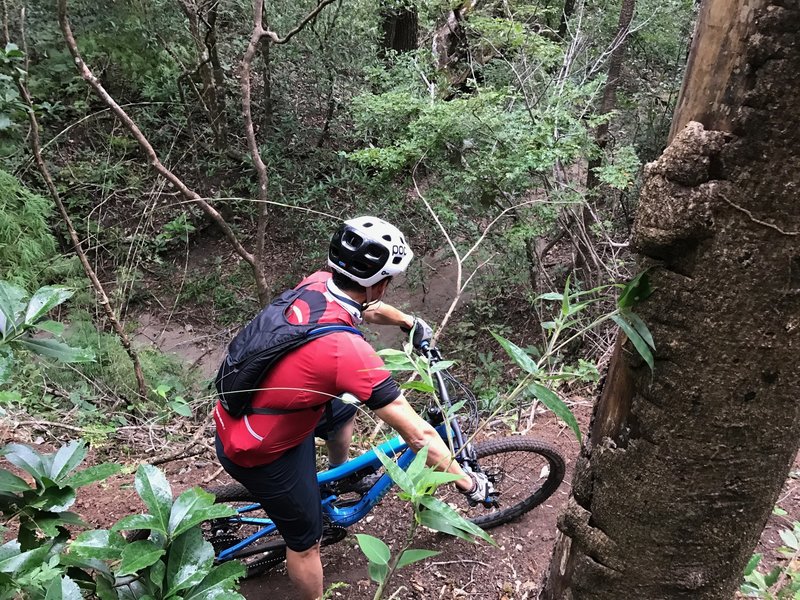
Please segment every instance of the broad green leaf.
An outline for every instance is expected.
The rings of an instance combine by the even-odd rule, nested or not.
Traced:
[[[125,541],[120,534],[109,530],[94,530],[81,533],[69,546],[69,552],[83,558],[105,560],[119,560],[122,554],[122,550],[125,545]]]
[[[220,594],[226,592],[233,593],[229,588],[233,587],[234,582],[244,577],[246,573],[244,565],[237,561],[229,561],[213,567],[206,577],[197,585],[192,588],[184,595],[184,600],[212,600],[220,597]]]
[[[639,316],[632,312],[626,310],[624,316],[631,324],[650,348],[654,350],[656,349],[652,335],[647,326]]]
[[[411,481],[414,488],[418,485],[418,479],[425,469],[429,447],[425,446],[419,452],[405,471],[408,477]]]
[[[158,530],[168,532],[169,515],[172,505],[172,493],[171,488],[162,471],[151,465],[143,464],[138,468],[135,480],[135,489],[159,524]]]
[[[797,538],[792,531],[786,530],[781,530],[779,533],[780,536],[785,545],[793,550],[797,550],[800,549],[800,543]]]
[[[773,586],[778,580],[782,572],[782,570],[779,566],[775,566],[764,578],[765,585],[769,588]]]
[[[540,300],[551,301],[557,301],[561,302],[563,299],[563,294],[555,292],[547,293],[537,296],[534,300],[535,303]]]
[[[648,345],[630,323],[625,318],[623,315],[613,315],[612,320],[617,323],[633,344],[637,351],[649,366],[651,370],[654,370],[654,360],[652,354]]]
[[[65,327],[63,324],[57,321],[50,320],[46,320],[40,322],[36,324],[36,329],[48,332],[56,336],[60,336],[63,334]]]
[[[54,538],[60,535],[60,529],[69,526],[75,526],[83,528],[89,527],[76,513],[66,511],[60,512],[42,513],[35,518],[35,523],[42,532],[46,535]]]
[[[652,294],[653,289],[649,280],[649,275],[647,269],[636,276],[629,282],[625,286],[617,302],[618,308],[622,310],[628,309],[634,306],[644,300]]]
[[[153,542],[146,540],[140,540],[128,544],[123,548],[121,557],[122,559],[116,573],[117,576],[133,575],[152,565],[156,562],[165,554],[165,550],[156,546]]]
[[[24,571],[30,567],[43,563],[50,550],[50,545],[44,545],[29,551],[21,552],[15,555],[4,558],[0,561],[0,572],[5,573],[13,574]],[[9,543],[15,543],[19,549],[19,544],[15,541]]]
[[[149,514],[137,514],[127,516],[122,518],[112,527],[112,531],[133,530],[137,530],[141,529],[148,530],[154,530],[166,534],[166,528],[157,517]]]
[[[96,584],[95,593],[100,600],[121,600],[117,593],[117,588],[114,587],[114,578],[96,577]]]
[[[379,448],[374,448],[379,459],[386,469],[387,472],[393,481],[404,491],[409,494],[412,494],[414,488],[413,483],[405,471],[404,471],[393,461],[386,456]]]
[[[785,516],[789,513],[777,505],[773,508],[772,514],[776,515],[777,516]]]
[[[751,557],[746,566],[742,575],[746,576],[750,575],[755,569],[759,563],[763,555],[758,552]]]
[[[434,393],[436,388],[426,383],[416,380],[405,382],[400,385],[400,389],[407,389],[419,391],[425,393]]]
[[[537,373],[539,369],[534,360],[520,347],[496,333],[490,332],[494,338],[498,341],[515,363],[528,373],[533,374]]]
[[[449,360],[442,360],[433,365],[430,369],[430,373],[433,374],[451,367],[455,364],[455,361]]]
[[[192,417],[192,410],[190,405],[185,401],[180,401],[176,399],[170,402],[169,405],[172,410],[179,415],[186,417]]]
[[[104,577],[113,578],[113,574],[108,566],[104,561],[97,559],[93,559],[80,556],[73,553],[62,553],[59,556],[59,564],[68,567],[76,567],[84,571],[94,570],[98,575],[95,579],[98,581]]]
[[[472,541],[474,537],[456,526],[444,516],[433,511],[425,510],[417,513],[417,517],[420,523],[425,526],[436,531],[446,533],[467,541]]]
[[[55,578],[48,587],[45,600],[82,600],[82,595],[80,589],[76,582],[67,576]]]
[[[166,564],[162,561],[158,561],[148,570],[148,577],[152,585],[159,594],[163,591],[165,581],[166,569]]]
[[[575,417],[569,408],[556,393],[541,384],[533,383],[527,389],[559,418],[567,424],[575,434],[579,444],[582,440],[582,438],[579,425]]]
[[[0,469],[0,492],[7,493],[25,492],[31,489],[31,488],[27,482],[19,477],[4,469]]]
[[[71,363],[94,362],[94,354],[88,349],[71,347],[64,343],[51,339],[25,338],[18,338],[14,340],[26,349],[39,355],[58,360],[65,363]]]
[[[368,562],[368,573],[371,579],[380,585],[386,579],[388,572],[388,565],[380,564],[372,562]]]
[[[29,324],[34,324],[53,308],[61,304],[73,295],[72,291],[62,287],[49,286],[45,286],[36,291],[29,301],[25,313],[25,322]]]
[[[441,515],[449,521],[455,527],[466,532],[472,536],[481,538],[491,544],[497,546],[496,542],[482,529],[473,523],[467,520],[449,505],[438,499],[432,496],[424,496],[421,500],[423,505],[430,510],[422,512],[432,512]]]
[[[41,455],[30,447],[20,444],[13,443],[5,446],[1,452],[10,463],[22,469],[32,476],[36,481],[41,482],[46,475],[45,467]]]
[[[73,505],[76,499],[76,494],[75,490],[69,487],[60,488],[55,487],[49,487],[34,501],[29,501],[29,506],[43,510],[58,513],[66,510]]]
[[[168,524],[168,533],[173,537],[177,537],[192,527],[204,521],[230,516],[236,514],[235,510],[227,505],[214,503],[214,496],[197,487],[182,492],[171,508]]]
[[[67,485],[74,488],[79,488],[92,483],[103,480],[122,471],[122,466],[115,463],[101,463],[103,464],[94,465],[71,475],[63,480],[61,485]]]
[[[423,475],[420,481],[420,484],[428,486],[434,485],[438,486],[456,481],[462,478],[456,474],[435,471],[429,468]]]
[[[212,545],[203,539],[202,534],[199,528],[192,528],[174,540],[170,547],[167,566],[165,595],[172,595],[181,590],[193,587],[202,581],[207,574],[214,560],[214,551]]]
[[[389,547],[380,539],[370,535],[364,534],[356,534],[357,541],[362,551],[370,562],[382,565],[387,565],[391,557],[391,553]]]
[[[409,549],[404,551],[398,562],[397,567],[398,569],[416,562],[439,555],[441,551],[434,551],[422,549]]]
[[[59,483],[84,460],[87,454],[88,450],[84,442],[75,440],[61,446],[55,455],[50,469],[48,475],[54,482]]]
[[[7,337],[10,332],[16,330],[16,322],[24,310],[25,304],[23,300],[26,296],[26,292],[21,288],[6,281],[0,280],[0,337]]]

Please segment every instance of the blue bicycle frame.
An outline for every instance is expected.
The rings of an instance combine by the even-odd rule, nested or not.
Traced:
[[[388,473],[384,473],[362,497],[357,503],[341,508],[335,505],[336,495],[331,495],[322,498],[322,507],[329,523],[345,528],[364,518],[389,490],[394,483]],[[220,552],[215,560],[222,561],[230,559],[239,551],[261,538],[274,532],[276,528],[271,519],[246,516],[246,513],[262,509],[258,503],[238,508],[238,515],[229,518],[230,522],[261,526],[260,530],[230,547]],[[319,472],[317,478],[320,486],[338,481],[364,469],[378,470],[382,465],[374,448],[373,449],[333,469]],[[397,465],[404,470],[410,465],[416,455],[399,436],[382,443],[378,448],[388,457],[397,456]],[[450,421],[456,453],[458,454],[463,442],[460,430],[456,421]],[[447,440],[446,423],[442,423],[435,428],[443,439]]]
[[[388,473],[384,473],[358,501],[348,506],[335,506],[338,495],[332,494],[322,497],[322,509],[328,523],[342,527],[347,527],[357,522],[367,515],[394,484]],[[258,503],[238,508],[238,515],[229,518],[229,522],[259,526],[263,528],[220,553],[215,560],[223,561],[234,557],[238,552],[259,539],[274,532],[276,528],[271,519],[246,516],[246,513],[262,509]],[[333,469],[317,473],[319,486],[336,482],[363,470],[375,471],[382,466],[375,449],[373,449]],[[459,461],[463,460],[472,461],[473,453],[471,445],[465,443],[457,418],[445,419],[440,417],[435,429],[446,443],[452,438],[454,455]],[[397,457],[397,465],[405,471],[416,455],[400,437],[395,437],[377,447],[388,457]],[[441,370],[433,374],[442,408],[451,406],[449,396]],[[440,360],[441,356],[436,349],[430,349],[426,354],[433,363]],[[435,410],[428,415],[439,413]]]

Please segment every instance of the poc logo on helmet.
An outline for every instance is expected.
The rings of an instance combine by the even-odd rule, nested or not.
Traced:
[[[393,245],[392,248],[392,254],[395,255],[405,256],[407,254],[405,245]]]

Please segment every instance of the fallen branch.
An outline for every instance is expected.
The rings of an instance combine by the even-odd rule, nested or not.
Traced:
[[[207,429],[209,421],[206,419],[203,424],[194,434],[188,443],[178,450],[164,456],[152,460],[149,464],[156,465],[163,464],[178,459],[186,457],[193,456],[202,452],[206,449],[205,445],[195,452],[190,451],[197,443]]]

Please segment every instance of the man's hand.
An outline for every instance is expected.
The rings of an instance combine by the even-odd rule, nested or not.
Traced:
[[[481,472],[474,472],[466,463],[461,469],[473,480],[473,486],[471,490],[460,490],[466,497],[470,506],[475,506],[479,504],[486,504],[494,502],[495,490],[485,474]]]
[[[429,344],[433,336],[432,328],[422,319],[415,316],[412,328],[402,327],[400,328],[406,333],[413,331],[412,342],[415,349],[420,350],[425,343]]]

